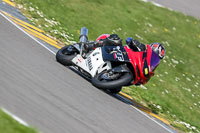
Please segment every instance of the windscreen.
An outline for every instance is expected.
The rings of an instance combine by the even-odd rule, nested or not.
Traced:
[[[150,63],[151,67],[151,69],[153,72],[158,65],[159,65],[160,61],[160,57],[153,51],[152,50],[151,61],[151,65]]]

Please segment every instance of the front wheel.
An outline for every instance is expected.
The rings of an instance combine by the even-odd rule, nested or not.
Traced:
[[[122,86],[126,85],[132,81],[133,77],[132,73],[130,71],[128,72],[120,72],[116,73],[111,71],[110,72],[108,71],[104,71],[104,72],[97,74],[94,78],[93,77],[91,81],[94,86],[101,89],[104,89],[113,90],[111,91],[110,92],[114,91],[112,92],[119,92],[121,89]],[[120,88],[120,89],[116,89],[119,88]]]
[[[121,91],[122,87],[118,87],[120,88],[111,89],[107,89],[110,93],[115,94],[119,93]]]
[[[77,54],[77,50],[71,45],[66,45],[68,46],[65,46],[59,50],[58,51],[56,54],[56,60],[60,63],[66,66],[70,66],[73,65],[72,60]]]

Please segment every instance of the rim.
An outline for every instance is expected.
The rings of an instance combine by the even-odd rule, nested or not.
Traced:
[[[99,77],[99,80],[102,81],[110,81],[118,79],[121,75],[121,73],[108,72],[104,72],[106,73],[102,73]]]

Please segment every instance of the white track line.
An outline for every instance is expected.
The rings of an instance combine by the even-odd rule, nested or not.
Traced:
[[[164,6],[160,4],[155,2],[151,2],[153,5],[164,8]]]
[[[150,117],[150,116],[139,109],[132,105],[129,105],[132,107],[136,110],[142,114],[156,123],[171,133],[175,133],[164,126],[154,119]]]
[[[29,126],[27,123],[20,118],[8,111],[4,108],[1,108],[4,112],[10,116],[21,124],[25,126]]]
[[[158,7],[160,7],[164,8],[166,7],[156,2],[147,0],[142,0],[140,1],[146,2],[150,2],[154,5]]]
[[[148,0],[142,0],[140,1],[147,2],[148,2]]]
[[[16,24],[12,21],[6,16],[2,13],[0,11],[0,15],[1,15],[6,19],[20,30],[30,37],[31,38],[42,46],[55,55],[57,53],[55,53],[43,44],[35,38],[29,34]]]
[[[55,53],[47,47],[32,36],[30,35],[26,32],[20,27],[16,24],[13,22],[3,14],[0,12],[1,15],[14,25],[20,30],[23,32],[38,43],[45,48],[55,55],[57,54]],[[168,131],[172,133],[173,133],[173,132],[162,125],[153,119],[143,112],[131,105],[129,106],[131,106],[142,114],[156,123],[160,126],[167,130]]]

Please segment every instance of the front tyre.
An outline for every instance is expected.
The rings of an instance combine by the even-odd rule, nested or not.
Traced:
[[[73,65],[72,60],[77,54],[77,50],[71,45],[69,45],[62,47],[56,54],[56,60],[60,63],[66,66],[70,66]]]
[[[122,87],[118,87],[120,88],[111,89],[107,89],[110,93],[115,94],[119,93],[121,91]]]
[[[107,89],[111,91],[109,92],[116,92],[114,91],[118,92],[120,91],[122,86],[126,85],[132,81],[133,77],[132,73],[130,72],[121,72],[117,73],[106,71],[103,72],[98,74],[93,78],[92,79],[91,81],[94,86],[101,89]],[[119,89],[117,91],[117,88],[121,88]]]

